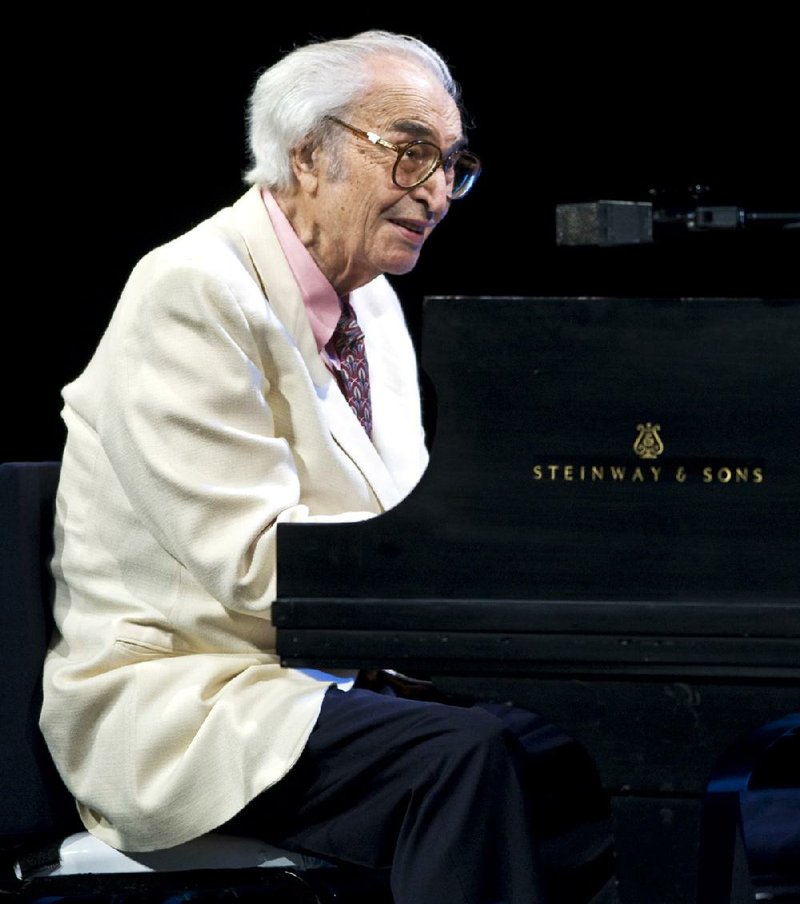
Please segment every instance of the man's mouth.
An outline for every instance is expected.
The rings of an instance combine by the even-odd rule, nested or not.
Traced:
[[[389,221],[394,224],[419,236],[424,236],[429,224],[425,221],[393,218]]]

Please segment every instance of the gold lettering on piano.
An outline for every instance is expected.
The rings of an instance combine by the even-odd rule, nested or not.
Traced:
[[[663,462],[659,465],[601,464],[591,464],[583,462],[533,463],[531,471],[533,480],[538,482],[589,483],[629,483],[634,484],[674,482],[680,484],[688,483],[719,484],[760,484],[766,481],[763,466],[736,463],[708,465],[695,462],[680,464]]]
[[[764,477],[762,467],[757,467],[722,466],[720,467],[704,467],[702,473],[702,478],[704,483],[710,483],[715,482],[724,484],[733,483],[746,483],[750,482],[758,484],[763,482]]]
[[[635,483],[652,482],[660,482],[663,470],[662,466],[652,466],[604,465],[570,464],[565,463],[533,464],[532,471],[533,479],[537,481],[590,482],[631,482]]]
[[[533,463],[531,473],[534,481],[539,482],[634,484],[688,484],[745,485],[762,484],[765,480],[764,468],[757,460],[715,458],[702,460],[691,458],[676,461],[662,458],[659,464],[651,463],[665,453],[665,444],[660,435],[661,425],[650,420],[637,424],[637,435],[632,448],[640,461],[605,459],[593,461],[589,458],[571,461],[559,460]]]

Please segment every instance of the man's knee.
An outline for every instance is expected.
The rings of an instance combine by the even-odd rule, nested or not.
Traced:
[[[524,752],[513,732],[490,712],[478,707],[465,708],[438,704],[434,706],[430,716],[432,721],[431,732],[421,743],[420,752],[429,764],[433,774],[440,774],[444,771],[452,770],[456,773],[463,773],[468,767],[486,770],[496,777],[499,770],[510,770],[521,776],[524,763]]]

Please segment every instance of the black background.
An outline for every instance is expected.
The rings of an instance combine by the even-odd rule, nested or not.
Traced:
[[[279,25],[266,7],[218,9],[173,22],[167,8],[85,17],[28,10],[5,41],[21,60],[7,77],[6,268],[3,336],[4,408],[0,460],[58,458],[63,441],[60,390],[88,361],[131,267],[144,252],[235,200],[244,190],[246,100],[257,73],[295,45],[375,27],[416,34],[443,52],[461,86],[472,121],[471,145],[484,161],[484,173],[472,196],[454,204],[449,217],[426,245],[416,271],[394,280],[417,338],[424,295],[797,296],[800,231],[750,229],[694,235],[682,232],[640,247],[570,248],[555,245],[556,204],[600,199],[649,200],[651,189],[692,204],[691,187],[707,187],[702,200],[754,210],[800,210],[796,28],[787,17],[750,10],[740,19],[671,7],[643,14],[544,7],[527,11],[486,3],[473,9],[375,7],[370,14],[313,13],[287,8]]]

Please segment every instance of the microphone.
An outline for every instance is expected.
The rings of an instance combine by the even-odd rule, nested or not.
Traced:
[[[688,208],[657,207],[651,202],[616,200],[599,200],[587,202],[557,204],[556,209],[556,244],[560,246],[592,246],[605,247],[653,243],[661,232],[676,232],[675,226],[686,233],[739,230],[754,226],[771,228],[800,229],[800,212],[778,211],[749,212],[736,205],[721,205],[701,204]]]
[[[614,200],[599,200],[590,202],[560,204],[556,206],[556,244],[568,246],[610,246],[649,243],[653,242],[653,205],[649,202]]]

